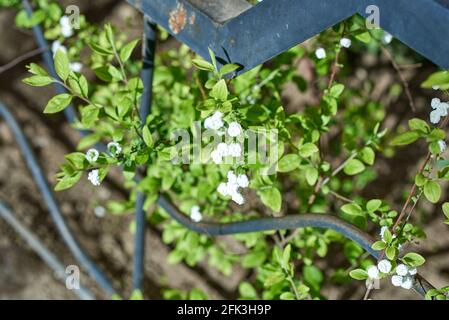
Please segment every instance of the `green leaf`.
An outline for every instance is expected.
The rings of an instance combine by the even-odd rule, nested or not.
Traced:
[[[439,184],[437,182],[433,181],[427,181],[425,185],[424,186],[424,194],[427,199],[431,202],[433,203],[437,203],[439,201],[441,194],[441,188]]]
[[[355,203],[350,203],[342,206],[341,209],[342,211],[350,215],[361,215],[363,212],[362,208],[357,204]]]
[[[315,153],[319,151],[318,147],[315,144],[311,143],[305,143],[298,148],[299,155],[305,158],[312,156]]]
[[[114,54],[112,50],[108,48],[105,48],[95,43],[92,42],[88,44],[89,46],[95,53],[105,56],[113,55]]]
[[[368,212],[372,213],[379,209],[382,203],[382,201],[378,199],[373,199],[368,201],[366,207]]]
[[[34,63],[31,63],[31,64],[27,66],[28,71],[33,74],[35,75],[44,76],[49,76],[46,70],[41,67],[38,65]]]
[[[421,86],[424,88],[431,88],[435,86],[436,86],[440,89],[445,90],[449,89],[449,72],[447,71],[439,71],[429,76],[429,78],[424,81]]]
[[[242,266],[245,268],[253,268],[261,266],[265,261],[267,257],[267,255],[265,251],[261,250],[255,251],[253,250],[246,254],[242,261]]]
[[[340,96],[343,92],[345,88],[346,87],[342,84],[335,84],[331,87],[330,91],[330,95],[336,99],[340,97]]]
[[[397,252],[397,251],[394,246],[390,246],[386,248],[385,253],[386,257],[390,260],[394,260],[396,256]]]
[[[408,131],[398,135],[391,140],[391,145],[394,146],[398,146],[407,145],[412,143],[416,141],[420,136],[420,134],[416,131]]]
[[[413,253],[408,253],[401,259],[405,262],[404,263],[412,267],[418,267],[425,263],[425,258],[420,255],[421,254]]]
[[[372,248],[372,249],[377,251],[384,250],[386,248],[387,244],[385,242],[381,241],[377,241],[373,243]]]
[[[82,138],[80,140],[77,146],[77,150],[82,150],[87,148],[98,142],[100,140],[100,136],[98,133],[94,133],[85,136]]]
[[[71,187],[76,183],[78,182],[82,175],[82,173],[83,172],[79,171],[70,176],[66,175],[62,177],[63,178],[59,180],[55,187],[55,191],[59,191],[67,189]]]
[[[130,57],[132,53],[139,41],[138,39],[137,39],[130,42],[121,48],[120,53],[120,58],[122,62],[126,62]]]
[[[449,220],[449,202],[445,202],[444,204],[443,202],[442,209],[444,214]]]
[[[322,273],[320,269],[315,266],[311,265],[307,265],[303,267],[303,275],[304,279],[306,282],[308,284],[316,290],[318,290],[324,278]]]
[[[291,292],[284,292],[279,296],[280,300],[296,300],[296,299],[295,295]]]
[[[410,129],[413,130],[421,131],[423,133],[427,133],[430,131],[430,127],[429,126],[424,120],[416,118],[412,118],[414,119],[409,120],[408,124]]]
[[[88,106],[82,108],[81,111],[81,122],[84,126],[88,128],[92,127],[99,117],[99,109],[96,107],[92,105],[88,105]]]
[[[123,76],[121,72],[115,66],[111,65],[108,67],[108,71],[109,73],[112,77],[113,78],[121,81],[122,79],[123,81]]]
[[[272,273],[265,279],[264,283],[264,287],[268,288],[281,282],[284,281],[285,277],[284,273],[278,271]]]
[[[72,99],[72,95],[68,94],[60,94],[49,100],[49,101],[43,112],[46,113],[56,113],[61,111],[65,109],[70,103]]]
[[[146,125],[143,129],[143,133],[142,131],[144,141],[145,143],[148,147],[152,147],[154,143],[153,140],[152,135],[148,127]]]
[[[48,85],[54,82],[55,81],[51,78],[47,76],[36,75],[23,79],[22,81],[26,84],[33,86],[40,87]]]
[[[269,188],[262,189],[258,191],[259,197],[260,195],[261,200],[264,204],[275,212],[279,212],[281,210],[282,202],[282,197],[280,191],[275,187],[267,187]]]
[[[245,281],[246,282],[241,282],[239,286],[239,292],[240,296],[244,299],[257,299],[257,292],[251,284]]]
[[[310,186],[316,185],[315,184],[318,178],[319,173],[317,169],[313,167],[310,166],[306,168],[305,174],[307,182]]]
[[[192,61],[195,67],[201,70],[209,71],[211,72],[215,71],[215,70],[214,66],[210,63],[206,61],[203,59],[193,59]]]
[[[222,67],[221,66],[220,73],[221,75],[225,75],[233,72],[240,68],[240,66],[236,64],[227,64]]]
[[[368,165],[373,165],[375,160],[375,154],[372,148],[368,147],[364,147],[361,151],[360,153],[360,157],[362,161]]]
[[[210,96],[218,100],[222,101],[226,101],[228,96],[228,91],[226,83],[224,79],[222,79],[216,83],[210,92]]]
[[[353,270],[349,273],[350,277],[351,277],[356,280],[366,280],[368,277],[368,275],[366,271],[362,269],[356,269],[354,270]]]
[[[415,184],[419,187],[420,187],[424,186],[427,181],[427,178],[421,173],[420,173],[415,176]]]
[[[106,82],[110,82],[112,81],[112,77],[109,72],[107,66],[102,66],[97,68],[96,68],[93,70],[97,77],[102,80]]]
[[[74,152],[68,154],[64,157],[73,168],[77,170],[80,170],[84,169],[86,162],[85,154],[80,152]]]
[[[61,80],[66,81],[69,75],[70,71],[69,59],[68,58],[67,53],[62,50],[59,49],[56,53],[54,60],[54,65],[57,73]]]
[[[299,156],[295,154],[288,154],[284,156],[279,160],[278,165],[277,171],[280,172],[290,172],[298,168],[301,160]]]
[[[130,300],[143,300],[144,298],[143,299],[143,294],[141,290],[137,289],[135,291],[134,289],[131,295]]]
[[[348,161],[344,168],[344,172],[348,175],[355,175],[360,173],[364,171],[365,170],[365,166],[360,160],[354,159],[350,159],[352,160]]]

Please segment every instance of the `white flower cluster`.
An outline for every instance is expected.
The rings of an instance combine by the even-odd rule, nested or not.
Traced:
[[[89,172],[88,176],[88,180],[95,186],[99,186],[100,185],[100,181],[99,170],[97,169],[95,169],[90,172]]]
[[[322,59],[326,58],[326,53],[325,49],[320,47],[321,48],[316,49],[315,54],[317,58],[321,60]]]
[[[88,162],[92,163],[97,161],[99,156],[99,151],[93,148],[91,148],[86,152],[85,157]]]
[[[340,45],[345,48],[347,48],[351,47],[352,43],[351,39],[347,38],[342,38],[340,41]]]
[[[233,157],[240,157],[242,154],[242,148],[240,143],[231,143],[227,144],[222,142],[217,145],[216,149],[211,152],[211,157],[214,163],[219,164],[223,163],[223,158],[230,156]],[[206,129],[217,130],[223,129],[224,126],[223,115],[221,112],[217,111],[211,116],[205,119],[204,124]],[[229,136],[233,138],[239,137],[243,131],[241,126],[238,122],[234,121],[229,123],[228,127],[226,131]]]
[[[437,98],[433,98],[431,102],[431,106],[433,110],[430,113],[430,122],[434,124],[438,124],[440,121],[442,116],[443,117],[444,117],[448,115],[449,103],[441,102],[441,100]]]
[[[216,111],[213,115],[205,119],[204,124],[204,125],[206,129],[217,130],[221,129],[224,125],[223,118],[222,120],[223,115],[220,111]]]
[[[122,149],[119,143],[118,143],[114,141],[113,142],[109,142],[107,146],[107,149],[111,156],[117,156],[121,153]]]
[[[248,177],[244,174],[235,175],[234,171],[229,171],[227,175],[227,183],[223,182],[218,186],[217,190],[221,195],[225,197],[230,196],[233,201],[238,204],[241,205],[245,203],[245,200],[239,189],[242,188],[246,188],[249,186],[249,182]]]
[[[391,270],[392,266],[390,261],[384,259],[380,261],[379,262],[377,266],[373,265],[368,268],[367,271],[368,277],[371,279],[379,279],[381,278],[381,274],[388,274]]]
[[[200,222],[202,219],[202,215],[199,206],[193,206],[191,209],[190,214],[190,218],[195,222]]]
[[[410,268],[407,266],[403,264],[399,264],[396,268],[396,275],[392,275],[391,281],[394,286],[401,287],[408,290],[412,288],[413,287],[414,277],[417,273],[417,269],[415,268]]]
[[[61,34],[66,38],[68,38],[72,36],[73,34],[73,30],[70,22],[70,18],[66,16],[62,16],[60,19]]]

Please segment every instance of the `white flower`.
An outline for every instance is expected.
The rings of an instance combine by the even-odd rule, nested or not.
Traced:
[[[112,156],[116,156],[120,154],[122,150],[121,146],[117,142],[113,141],[114,142],[109,142],[107,146],[108,151]]]
[[[431,105],[432,109],[437,109],[441,103],[441,100],[437,98],[433,98],[431,101]]]
[[[229,149],[227,144],[222,142],[218,144],[216,149],[219,154],[224,157],[229,155]]]
[[[217,164],[221,164],[223,161],[223,155],[217,150],[213,150],[211,153],[211,157],[214,163]]]
[[[409,271],[407,266],[403,264],[399,264],[396,268],[396,271],[397,275],[404,276],[406,276],[408,274],[408,270]]]
[[[244,197],[239,193],[238,192],[234,192],[231,196],[233,201],[239,205],[241,205],[245,203]]]
[[[371,279],[379,279],[380,277],[379,271],[377,267],[374,264],[367,269],[368,277]]]
[[[249,184],[249,182],[248,177],[244,174],[239,174],[236,181],[239,186],[239,187],[243,188],[247,188]]]
[[[390,44],[392,42],[393,38],[393,37],[390,33],[386,32],[385,31],[382,37],[382,43],[386,44]]]
[[[224,124],[222,118],[223,114],[221,112],[217,111],[211,116],[205,119],[204,125],[206,129],[217,130],[223,127]]]
[[[403,277],[398,275],[394,275],[391,277],[391,281],[393,285],[397,287],[401,286],[403,281]]]
[[[440,87],[437,85],[435,85],[431,87],[433,88],[431,89],[435,90],[439,90]]]
[[[99,156],[99,154],[98,150],[92,148],[88,150],[85,155],[86,160],[90,162],[96,162]]]
[[[315,52],[315,54],[318,59],[322,59],[326,58],[326,52],[324,48],[318,48]]]
[[[81,72],[82,68],[83,68],[83,64],[79,62],[71,62],[70,65],[70,69],[74,72],[79,72],[77,73]]]
[[[228,171],[227,175],[228,183],[233,184],[237,184],[237,175],[232,171]]]
[[[99,218],[103,218],[105,215],[106,211],[104,207],[102,206],[96,206],[94,210],[94,212],[95,216]]]
[[[392,266],[389,260],[383,259],[378,264],[378,270],[383,273],[389,273],[391,270]]]
[[[62,16],[60,20],[61,34],[66,38],[70,37],[74,34],[73,33],[72,27],[70,22],[70,18],[66,16]]]
[[[441,140],[439,140],[438,143],[439,147],[441,152],[444,152],[445,151],[447,146],[446,145],[445,141]]]
[[[230,123],[227,131],[229,135],[229,136],[233,137],[237,137],[241,135],[242,131],[242,129],[241,125],[237,122],[236,123],[235,121]]]
[[[227,183],[221,182],[223,183],[220,183],[217,189],[217,190],[221,195],[225,197],[229,195],[229,194],[228,190],[229,191]]]
[[[201,214],[199,206],[194,206],[191,208],[190,217],[194,222],[200,222],[202,219],[202,214]]]
[[[415,268],[412,268],[411,270],[410,268],[408,272],[410,276],[411,274],[412,276],[417,274],[417,269]]]
[[[403,277],[401,287],[408,290],[412,288],[413,286],[413,278],[411,277]]]
[[[97,169],[95,169],[90,172],[89,172],[88,176],[88,180],[95,186],[99,186],[100,184],[99,170]]]
[[[345,48],[349,48],[351,46],[352,42],[350,39],[346,38],[342,38],[340,41],[340,45]]]
[[[62,43],[57,40],[52,43],[51,50],[53,54],[54,57],[59,49],[60,50],[64,52],[68,52],[67,51],[66,47],[61,44]]]
[[[240,157],[242,152],[242,149],[239,143],[232,143],[228,145],[228,154],[233,157]]]
[[[438,124],[441,118],[441,116],[438,110],[433,110],[430,114],[430,122],[433,124]]]

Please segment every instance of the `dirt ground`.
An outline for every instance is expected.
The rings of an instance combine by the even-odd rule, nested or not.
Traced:
[[[84,182],[79,183],[75,188],[55,195],[69,226],[90,255],[107,273],[116,288],[122,288],[125,295],[130,293],[133,239],[128,227],[133,217],[107,215],[101,219],[94,214],[94,207],[105,204],[106,199],[124,199],[127,191],[120,187],[120,180],[112,178],[107,181],[101,189],[96,189]],[[79,136],[60,115],[44,116],[41,110],[53,92],[27,86],[20,82],[25,75],[25,65],[32,61],[39,61],[40,57],[36,56],[0,74],[0,98],[9,108],[23,129],[50,183],[55,183],[54,176],[65,153],[73,151]],[[8,203],[19,219],[35,233],[58,257],[65,265],[76,264],[57,232],[49,216],[47,208],[23,160],[14,139],[5,123],[0,120],[0,200]],[[77,297],[55,278],[52,272],[28,246],[4,222],[0,220],[0,299],[76,299]],[[236,298],[238,285],[247,275],[243,270],[235,270],[228,279],[203,264],[192,269],[183,264],[169,265],[166,261],[170,248],[163,244],[160,230],[150,226],[147,231],[147,244],[145,286],[145,298],[161,299],[161,289],[168,286],[185,290],[200,288],[210,295],[212,299]],[[429,239],[422,243],[419,250],[424,251],[428,262],[419,272],[437,287],[449,284],[449,229],[443,223],[443,215],[429,206],[428,214],[423,214],[418,218],[425,222]],[[388,159],[380,158],[376,164],[380,169],[380,178],[368,189],[371,197],[385,197],[394,200],[401,196],[390,191],[399,189],[418,165],[424,150],[405,150],[405,154]],[[0,66],[36,47],[31,34],[13,27],[14,14],[10,11],[0,11],[0,41],[3,45],[0,51]],[[102,0],[86,2],[81,10],[92,21],[111,20],[119,22],[130,16],[136,22],[141,16],[123,1]],[[325,294],[331,299],[361,299],[364,289],[358,282],[342,287],[325,287]],[[380,290],[374,292],[373,299],[418,299],[414,293],[392,287],[385,282]],[[391,68],[386,61],[381,61],[382,68],[371,67],[372,76],[379,76],[377,92],[379,96],[392,84]],[[410,116],[406,101],[400,99],[391,106],[391,127],[395,126],[402,118]],[[299,94],[295,90],[287,88],[285,96],[287,105],[294,106],[311,97]],[[86,274],[82,274],[81,282],[93,290],[99,298],[106,298]],[[422,97],[417,100],[418,110],[425,110],[427,101]],[[411,74],[412,80],[418,84],[421,74]],[[370,61],[362,61],[366,66],[370,69]],[[136,34],[142,30],[136,27]]]

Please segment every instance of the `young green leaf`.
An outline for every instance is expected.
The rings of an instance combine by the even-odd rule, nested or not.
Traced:
[[[121,48],[120,53],[120,58],[122,62],[126,62],[130,57],[132,53],[139,41],[137,39],[130,42]]]
[[[348,161],[344,168],[344,172],[348,175],[355,175],[360,173],[364,171],[365,170],[365,166],[360,160],[354,159],[350,159],[352,160]]]
[[[349,274],[353,279],[358,280],[366,280],[368,277],[368,275],[366,271],[362,269],[354,269],[356,270],[352,270]]]
[[[218,100],[222,101],[226,101],[228,96],[228,91],[226,83],[224,79],[222,79],[216,83],[210,92],[210,96]]]
[[[315,184],[318,179],[319,172],[318,171],[316,168],[310,166],[306,168],[305,176],[306,176],[307,183],[311,186],[315,185]]]
[[[360,157],[362,161],[368,165],[373,165],[375,160],[375,154],[372,148],[368,147],[364,147],[361,151],[360,153]]]
[[[395,146],[399,146],[406,145],[410,144],[416,141],[420,136],[420,134],[416,131],[408,131],[398,135],[391,140],[391,145]]]
[[[439,184],[437,182],[433,181],[427,181],[424,186],[424,194],[427,199],[431,202],[433,203],[437,203],[439,201],[441,194],[441,188]]]
[[[78,182],[82,175],[82,171],[79,171],[70,176],[68,175],[63,176],[58,182],[55,187],[55,191],[59,191],[67,189],[71,187]]]
[[[414,253],[408,253],[401,259],[405,262],[404,263],[412,267],[418,267],[424,264],[425,260],[420,254]]]
[[[350,215],[359,215],[363,213],[363,211],[361,207],[358,204],[354,203],[350,203],[342,206],[341,209],[342,211]]]
[[[285,173],[286,172],[290,172],[298,168],[300,163],[300,159],[298,155],[294,154],[288,154],[284,156],[279,160],[278,165],[277,171]]]
[[[148,147],[152,147],[154,143],[153,140],[152,135],[148,127],[146,125],[143,129],[143,133],[142,131],[144,141],[145,143]]]
[[[311,143],[305,143],[298,148],[299,155],[305,158],[312,156],[315,153],[319,151],[318,147],[315,144]]]
[[[55,81],[51,78],[47,76],[36,75],[23,79],[23,81],[24,83],[29,85],[39,87],[48,85],[54,82]]]
[[[227,64],[220,68],[220,73],[221,75],[225,75],[233,72],[240,68],[240,66],[236,64]]]
[[[65,109],[70,103],[72,99],[72,95],[68,94],[60,94],[56,96],[55,96],[51,99],[49,101],[43,112],[46,113],[56,113],[61,111]]]
[[[55,69],[58,75],[61,79],[61,80],[66,81],[69,75],[70,71],[70,66],[68,57],[66,52],[62,50],[59,49],[56,53],[55,57],[54,62]]]
[[[257,191],[261,199],[264,204],[275,212],[279,212],[281,209],[282,201],[282,197],[280,191],[275,187],[271,187]]]
[[[213,65],[210,63],[202,59],[193,59],[192,61],[195,67],[199,68],[198,69],[212,72],[215,70]]]

